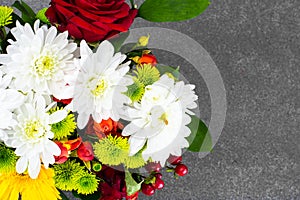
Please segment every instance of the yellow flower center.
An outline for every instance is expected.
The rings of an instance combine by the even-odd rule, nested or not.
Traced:
[[[94,88],[96,89],[91,90],[91,92],[94,96],[98,96],[103,95],[108,86],[107,82],[103,79],[100,79],[97,83],[96,87]]]
[[[42,56],[36,60],[34,64],[35,64],[35,69],[36,73],[40,76],[47,76],[52,75],[53,71],[54,71],[55,63],[55,59],[53,57],[47,56]]]
[[[26,122],[24,128],[24,132],[27,138],[32,139],[43,136],[45,132],[45,130],[41,123],[39,122],[41,121],[34,120]]]
[[[167,114],[165,113],[163,113],[159,119],[162,120],[165,125],[169,125],[168,124]]]

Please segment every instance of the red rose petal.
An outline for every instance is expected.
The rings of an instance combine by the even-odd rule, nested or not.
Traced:
[[[52,24],[57,25],[59,31],[63,31],[68,30],[69,34],[76,39],[84,39],[89,42],[96,42],[100,40],[103,40],[115,34],[120,32],[127,31],[132,23],[134,19],[137,14],[137,9],[130,10],[130,6],[123,0],[63,0],[51,0],[50,7],[47,11],[46,14]]]
[[[80,159],[86,162],[89,161],[90,161],[94,159],[94,155],[92,146],[89,142],[85,141],[87,142],[82,142],[78,148],[77,150],[77,154]]]

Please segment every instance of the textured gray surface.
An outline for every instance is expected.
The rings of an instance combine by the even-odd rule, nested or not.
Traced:
[[[165,178],[166,186],[164,190],[156,193],[152,199],[168,199],[172,200],[187,199],[300,199],[300,110],[300,4],[299,0],[212,0],[210,7],[198,18],[186,22],[154,24],[140,20],[135,21],[134,27],[155,26],[170,28],[186,34],[198,41],[210,54],[217,65],[224,80],[227,94],[228,108],[226,123],[222,134],[212,153],[200,160],[197,154],[187,153],[184,157],[184,161],[189,167],[189,175],[176,181],[167,174]],[[200,91],[201,113],[205,120],[209,119],[209,97],[203,82],[196,77],[190,76],[191,82],[196,83]],[[175,58],[164,56],[164,62],[169,62],[184,66],[184,61],[176,57]],[[46,0],[27,1],[37,9],[48,4]],[[9,3],[13,1],[0,0],[1,3]],[[142,195],[140,199],[150,199]]]

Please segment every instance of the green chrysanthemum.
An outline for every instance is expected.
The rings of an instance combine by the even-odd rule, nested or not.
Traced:
[[[118,165],[122,163],[127,157],[129,152],[129,147],[128,140],[127,138],[117,137],[118,136],[113,137],[112,135],[108,135],[107,137],[102,139],[98,142],[95,143],[94,146],[95,151],[94,152],[96,156],[103,164],[112,165]]]
[[[45,14],[45,12],[46,12],[48,8],[44,8],[40,10],[39,10],[37,14],[36,13],[36,18],[41,20],[43,22],[49,24],[50,23],[48,19]]]
[[[75,162],[74,160],[72,161],[69,160],[65,162],[65,163],[57,165],[54,166],[55,175],[54,178],[56,187],[62,190],[70,191],[73,190],[77,189],[77,183],[78,177],[82,177],[86,173],[84,170],[84,166],[80,166],[80,164]]]
[[[138,66],[136,70],[136,71],[133,72],[137,75],[137,79],[146,86],[149,85],[150,85],[159,80],[160,76],[160,73],[156,67],[154,67],[150,64],[145,64],[141,66]]]
[[[145,85],[142,83],[136,78],[134,78],[134,83],[132,85],[128,86],[128,91],[127,89],[126,95],[133,101],[139,101],[142,97],[145,91]]]
[[[0,27],[3,27],[12,23],[12,18],[13,8],[6,6],[0,6]]]
[[[143,153],[139,152],[138,153],[132,156],[128,156],[125,160],[124,163],[127,168],[131,168],[133,169],[141,167],[145,165],[146,163],[142,156],[142,154]]]
[[[51,125],[51,130],[54,134],[54,139],[59,140],[60,140],[67,137],[67,136],[71,135],[71,134],[76,128],[75,115],[70,112],[69,112],[66,118],[59,122]],[[57,107],[50,109],[49,114],[56,112],[58,110],[64,109],[62,108]]]
[[[93,192],[97,191],[99,179],[98,181],[96,177],[94,174],[90,174],[86,172],[85,174],[77,178],[76,185],[77,191],[79,194],[83,194],[85,195],[95,193]]]
[[[6,147],[1,145],[0,148],[0,173],[8,173],[13,172],[15,171],[17,156],[15,154],[11,149],[7,148]]]

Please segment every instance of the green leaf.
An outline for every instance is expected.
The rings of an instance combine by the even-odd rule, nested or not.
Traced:
[[[48,19],[45,14],[48,9],[49,8],[43,8],[37,12],[36,17],[38,19],[42,22],[46,24],[49,24],[50,26],[50,23]]]
[[[192,121],[191,122],[188,126],[190,128],[191,132],[190,136],[188,137],[187,138],[188,141],[190,145],[188,148],[189,151],[196,152],[210,152],[212,148],[212,141],[211,136],[208,130],[208,128],[205,124],[205,123],[195,116],[191,116]]]
[[[62,192],[64,191],[59,190],[60,194],[60,196],[62,199],[63,200],[69,200],[69,198]]]
[[[159,71],[161,75],[170,73],[171,74],[176,78],[178,79],[180,75],[179,68],[180,67],[175,68],[175,67],[160,65],[158,64],[156,67]]]
[[[139,183],[136,182],[133,178],[131,174],[128,170],[127,168],[125,171],[125,178],[127,193],[128,196],[132,195],[141,189],[141,184],[142,186],[143,181],[142,181]]]
[[[129,35],[129,31],[125,32],[124,32],[117,35],[110,39],[109,40],[112,44],[114,46],[115,52],[119,52],[123,44]]]
[[[15,1],[13,5],[12,6],[16,8],[20,11],[21,11],[22,15],[22,17],[23,21],[28,23],[33,24],[36,18],[36,14],[34,12],[31,8],[31,7],[26,4],[25,2],[21,1]]]
[[[190,19],[195,17],[199,15],[207,8],[210,3],[209,0],[146,0],[140,7],[138,16],[141,17],[146,20],[154,22],[161,22],[180,21]]]
[[[72,195],[73,193],[74,197],[79,198],[82,200],[99,200],[101,196],[99,191],[96,191],[95,193],[87,195],[82,194],[78,194],[76,191],[72,191]]]

